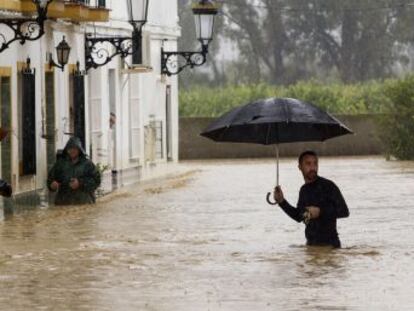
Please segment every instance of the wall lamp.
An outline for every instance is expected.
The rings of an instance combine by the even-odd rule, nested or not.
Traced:
[[[133,28],[132,36],[124,37],[125,36],[98,37],[87,34],[85,40],[85,63],[86,70],[93,68],[95,69],[105,65],[118,55],[122,58],[125,58],[132,54],[132,63],[135,65],[142,64],[142,29],[147,21],[148,14],[149,0],[127,0],[129,22]],[[109,43],[115,50],[109,50],[102,44]]]
[[[193,5],[192,10],[195,18],[196,28],[196,35],[198,40],[201,44],[201,51],[192,52],[188,51],[179,51],[175,52],[171,51],[164,51],[163,46],[161,52],[161,74],[169,76],[178,74],[187,67],[193,68],[197,66],[201,66],[207,61],[208,47],[213,38],[214,26],[215,18],[218,12],[218,5],[208,0],[200,0],[199,3]]]
[[[64,35],[63,38],[56,48],[57,59],[58,65],[53,59],[52,53],[49,54],[49,64],[50,68],[55,67],[59,68],[63,71],[64,71],[64,67],[68,64],[70,53],[71,48],[68,44],[65,39]]]
[[[48,7],[53,0],[32,0],[36,6],[37,12],[37,18],[5,18],[0,19],[0,25],[4,25],[8,27],[13,37],[9,39],[6,36],[7,34],[0,33],[0,53],[9,47],[12,42],[16,41],[20,41],[21,44],[23,44],[27,41],[34,41],[40,39],[44,34],[44,23],[47,19]]]

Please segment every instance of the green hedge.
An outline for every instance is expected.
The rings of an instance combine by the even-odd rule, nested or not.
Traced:
[[[414,160],[414,75],[401,80],[395,81],[386,87],[385,91],[387,96],[392,103],[385,112],[387,113],[381,117],[379,121],[381,137],[384,144],[386,153],[395,157],[401,160]]]
[[[414,160],[414,76],[409,76],[400,80],[375,81],[359,84],[346,85],[342,84],[323,84],[315,82],[303,82],[286,87],[272,86],[264,84],[233,86],[228,86],[221,88],[215,88],[197,87],[190,90],[180,92],[180,116],[185,117],[216,117],[235,107],[261,98],[278,97],[290,97],[300,99],[317,105],[329,112],[337,114],[364,114],[369,113],[378,114],[380,132],[387,154],[392,155],[399,159]]]
[[[251,85],[231,86],[220,88],[216,88],[196,87],[188,91],[184,91],[180,92],[180,115],[184,117],[216,117],[233,108],[238,106],[261,98],[278,97],[290,97],[299,99],[313,103],[330,112],[335,113],[353,114],[374,113],[380,113],[385,111],[390,104],[390,99],[385,93],[385,87],[394,81],[390,80],[383,82],[372,82],[361,84],[348,85],[336,84],[327,85],[315,82],[302,82],[294,85],[283,87],[272,86],[264,84]]]

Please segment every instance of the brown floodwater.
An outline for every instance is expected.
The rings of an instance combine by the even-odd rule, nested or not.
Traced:
[[[190,310],[400,310],[414,310],[414,162],[387,162],[381,158],[321,158],[320,175],[334,180],[341,189],[351,210],[351,218],[338,221],[343,250],[304,247],[304,225],[295,223],[278,208],[265,204],[265,193],[273,187],[275,166],[272,160],[191,162],[182,164],[189,173],[161,181],[129,187],[104,198],[95,206],[40,209],[10,215],[0,222],[0,310]],[[296,203],[299,188],[303,182],[294,159],[281,161],[281,180],[287,199]]]

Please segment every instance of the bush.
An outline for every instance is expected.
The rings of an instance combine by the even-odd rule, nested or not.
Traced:
[[[371,113],[379,113],[384,112],[384,108],[389,104],[389,99],[384,92],[384,86],[392,81],[380,82],[375,81],[362,84],[347,85],[341,84],[333,84],[327,85],[315,82],[302,82],[289,86],[272,86],[265,84],[230,86],[219,88],[196,87],[190,90],[180,92],[180,115],[184,117],[216,117],[237,106],[259,99],[273,97],[290,97],[299,99],[310,102],[332,113],[354,114]]]
[[[334,84],[323,84],[315,82],[302,82],[289,86],[271,86],[266,84],[231,86],[220,88],[197,87],[188,91],[180,92],[180,115],[184,117],[216,117],[235,107],[261,98],[278,97],[292,97],[312,103],[331,113],[338,114],[378,114],[380,134],[383,141],[386,153],[400,159],[414,159],[414,76],[409,76],[400,80],[375,81],[357,84],[347,85],[338,83]]]
[[[386,114],[380,118],[380,129],[381,137],[384,143],[387,155],[392,155],[398,159],[403,160],[414,160],[414,76],[410,76],[406,78],[392,83],[387,86],[385,91],[392,104],[387,107]]]

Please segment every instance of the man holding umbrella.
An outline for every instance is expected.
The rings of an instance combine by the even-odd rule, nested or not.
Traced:
[[[303,175],[305,183],[300,190],[298,203],[296,208],[290,205],[285,199],[281,187],[277,186],[274,192],[274,199],[286,214],[298,222],[304,221],[306,225],[305,233],[307,241],[307,245],[330,246],[337,248],[341,247],[336,226],[337,218],[344,218],[349,216],[349,211],[346,203],[338,187],[331,181],[322,177],[318,176],[318,158],[316,153],[312,151],[304,151],[299,158],[299,168]]]
[[[300,192],[298,207],[294,208],[284,200],[283,193],[279,185],[279,144],[299,142],[322,142],[328,139],[353,133],[337,119],[313,104],[291,98],[270,98],[255,101],[231,110],[213,122],[201,135],[217,142],[249,143],[275,146],[276,160],[276,188],[273,196],[276,202],[271,202],[272,192],[267,193],[266,201],[273,206],[279,204],[288,215],[299,222],[303,221],[307,224],[306,235],[309,245],[331,245],[335,247],[340,247],[340,243],[336,229],[336,218],[347,217],[349,213],[344,200],[339,190],[334,183],[317,175],[318,161],[316,153],[312,152],[306,152],[299,157],[299,167],[305,177],[305,183]]]

